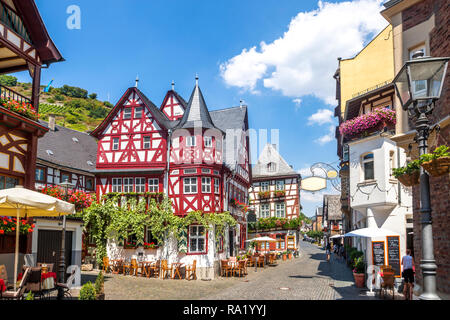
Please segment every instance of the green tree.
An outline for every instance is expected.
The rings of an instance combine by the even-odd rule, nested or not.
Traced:
[[[90,95],[89,93],[89,98],[95,100],[97,97],[97,93],[91,93]]]
[[[7,75],[0,75],[0,85],[9,86],[9,87],[16,86],[17,84],[17,78],[13,76]]]

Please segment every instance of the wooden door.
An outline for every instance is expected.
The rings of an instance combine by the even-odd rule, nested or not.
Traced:
[[[53,271],[57,272],[60,258],[59,260],[61,245],[61,230],[38,230],[38,238],[37,263],[54,263]],[[66,231],[65,238],[65,262],[66,268],[71,265],[72,251],[72,231]]]

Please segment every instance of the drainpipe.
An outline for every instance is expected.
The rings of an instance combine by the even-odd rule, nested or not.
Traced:
[[[401,188],[400,183],[401,182],[397,181],[398,195],[398,205],[401,206]],[[401,167],[400,160],[400,149],[397,145],[397,168],[399,168]]]
[[[166,196],[169,197],[169,181],[170,163],[170,158],[171,144],[172,130],[170,129],[168,129],[168,133],[167,154],[167,166],[164,183],[166,188]]]

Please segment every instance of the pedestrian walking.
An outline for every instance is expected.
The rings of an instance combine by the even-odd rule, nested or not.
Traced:
[[[344,260],[344,247],[341,243],[340,250],[340,255],[343,260]]]
[[[403,270],[402,274],[404,281],[404,288],[403,292],[405,296],[405,300],[412,300],[413,289],[414,283],[414,272],[413,268],[414,264],[414,260],[412,256],[411,255],[411,250],[407,248],[406,255],[402,257],[402,266]]]
[[[331,250],[331,246],[329,242],[328,241],[326,248],[327,262],[331,261],[330,260]]]

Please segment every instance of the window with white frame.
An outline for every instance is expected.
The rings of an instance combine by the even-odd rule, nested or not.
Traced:
[[[112,192],[122,192],[122,179],[120,178],[112,178]]]
[[[135,111],[134,118],[137,119],[141,119],[142,117],[143,112],[143,108],[141,107],[135,107]]]
[[[131,119],[132,109],[130,108],[124,108],[124,114],[123,119]]]
[[[143,149],[150,149],[151,141],[150,143],[151,139],[150,141],[150,136],[143,136]]]
[[[205,252],[206,234],[204,226],[194,225],[193,226],[189,226],[189,253],[201,253]]]
[[[260,207],[260,218],[266,218],[270,217],[270,204],[266,203],[268,204],[261,204]]]
[[[185,138],[186,140],[186,144],[185,142],[186,147],[192,147],[196,146],[196,137],[194,136],[186,136]]]
[[[210,193],[211,191],[211,178],[209,177],[202,177],[202,193]]]
[[[132,192],[134,191],[133,185],[133,178],[124,178],[123,181],[123,189],[125,193]]]
[[[373,153],[370,153],[363,156],[362,161],[363,177],[365,181],[368,180],[373,180],[374,178],[374,157]]]
[[[280,202],[275,204],[275,216],[279,218],[284,218],[285,216],[285,204],[284,202]]]
[[[285,181],[283,180],[277,180],[276,183],[276,190],[284,190],[285,188]]]
[[[204,147],[212,147],[212,137],[208,136],[205,136],[204,139]]]
[[[159,192],[159,179],[157,178],[151,178],[149,179],[148,180],[148,192],[154,193]]]
[[[135,192],[140,193],[144,193],[145,191],[145,178],[135,178]]]
[[[117,137],[116,137],[112,139],[112,150],[119,150],[119,145],[120,139]]]
[[[269,191],[269,181],[264,181],[262,182],[261,183],[261,191]]]
[[[197,193],[197,178],[185,178],[183,179],[184,189],[184,193],[186,194],[190,194]]]
[[[214,178],[214,190],[215,194],[219,194],[220,192],[220,179],[218,178]]]

